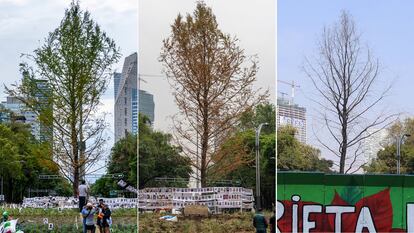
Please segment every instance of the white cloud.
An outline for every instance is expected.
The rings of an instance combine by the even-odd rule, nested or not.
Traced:
[[[86,8],[89,10],[93,9],[94,10],[108,10],[114,13],[121,13],[129,11],[137,11],[138,7],[138,1],[136,0],[120,0],[116,1],[112,0],[86,0],[79,2],[81,6]],[[73,0],[65,0],[68,4]]]
[[[22,6],[28,3],[30,1],[28,0],[0,0],[0,5],[5,4],[9,4],[13,5]]]

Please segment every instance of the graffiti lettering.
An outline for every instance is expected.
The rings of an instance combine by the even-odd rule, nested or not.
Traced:
[[[321,213],[322,211],[322,206],[320,205],[305,205],[303,208],[303,233],[307,233],[312,229],[316,227],[316,225],[315,221],[310,221],[309,218],[310,213]]]
[[[284,208],[283,203],[282,203],[278,201],[277,202],[277,212],[276,210],[277,214],[276,212],[277,216],[277,221],[283,216],[284,212]],[[277,233],[281,233],[281,232],[278,226],[276,227]]]
[[[287,221],[291,227],[289,232],[296,233],[300,232],[309,233],[312,229],[320,230],[325,227],[317,224],[330,224],[331,228],[325,228],[326,231],[338,233],[342,232],[342,223],[344,214],[355,214],[356,224],[352,228],[355,233],[360,233],[365,232],[376,233],[378,232],[375,226],[373,216],[368,206],[363,206],[359,211],[359,213],[355,213],[355,206],[345,206],[335,205],[322,207],[324,206],[316,203],[308,204],[311,202],[300,202],[301,198],[298,194],[291,197],[291,208],[289,204],[286,207],[283,202],[277,200],[277,221],[282,220],[286,215],[292,221]],[[407,204],[407,216],[414,216],[414,204]],[[283,227],[277,226],[277,232],[281,233],[286,231],[286,219]],[[409,233],[414,227],[414,223],[409,221],[407,224]],[[298,219],[301,214],[302,219]],[[310,219],[312,215],[314,219]],[[349,228],[349,223],[346,224]]]
[[[377,232],[374,225],[373,221],[372,216],[368,207],[363,207],[360,212],[359,216],[358,217],[357,224],[356,228],[355,233],[362,233],[363,229],[366,228],[367,228],[368,232],[372,233],[376,233]]]
[[[409,217],[414,216],[414,203],[408,203],[407,206],[407,219],[406,217],[407,221],[407,232],[414,232],[414,221]]]
[[[300,200],[300,196],[296,195],[293,195],[292,198],[291,198],[294,203],[292,207],[292,233],[297,233],[298,231],[298,206],[297,202],[301,201]]]
[[[343,213],[351,213],[355,212],[355,207],[351,206],[326,206],[325,211],[328,214],[335,214],[335,233],[341,233],[342,231],[341,232],[342,226],[341,228],[342,219],[341,217]]]

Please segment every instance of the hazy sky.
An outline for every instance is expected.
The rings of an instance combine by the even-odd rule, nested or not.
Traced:
[[[148,91],[154,95],[155,109],[155,129],[166,131],[171,131],[171,122],[170,117],[178,111],[173,99],[169,84],[162,72],[162,65],[158,61],[162,45],[162,40],[166,38],[170,35],[170,26],[179,13],[185,15],[194,11],[196,4],[196,0],[156,0],[146,1],[143,0],[139,2],[139,71],[146,83],[141,80],[141,89]],[[254,87],[259,87],[265,89],[269,89],[271,94],[270,100],[273,101],[275,97],[274,93],[275,87],[275,4],[273,0],[263,0],[259,1],[245,0],[205,0],[206,4],[212,8],[213,12],[216,16],[219,26],[222,31],[240,39],[240,46],[245,49],[247,55],[258,54],[260,70],[257,75],[257,81]],[[147,77],[144,75],[160,75],[164,77]]]
[[[0,0],[0,66],[1,70],[0,79],[0,101],[5,100],[4,85],[9,85],[20,80],[20,74],[18,70],[18,64],[23,60],[19,57],[23,53],[30,53],[35,49],[42,45],[49,32],[57,28],[64,15],[64,11],[69,5],[71,0]],[[92,17],[110,37],[114,39],[116,43],[121,49],[122,57],[118,64],[114,65],[113,69],[121,70],[124,58],[137,50],[138,4],[136,0],[82,0],[81,7],[90,11]],[[111,126],[107,133],[112,137],[108,144],[109,150],[113,143],[113,83],[111,82],[107,91],[103,97],[103,106],[101,106],[102,111],[110,113],[107,119]]]
[[[297,92],[296,103],[308,108],[308,142],[317,146],[312,131],[312,127],[317,127],[314,122],[315,110],[315,104],[308,99],[316,92],[310,81],[300,69],[305,56],[317,55],[316,44],[320,38],[324,25],[328,26],[339,20],[341,10],[346,10],[353,16],[358,30],[362,33],[361,42],[368,45],[373,50],[373,55],[379,59],[381,67],[381,79],[386,83],[394,82],[394,86],[388,98],[381,107],[386,107],[392,112],[405,112],[411,115],[414,111],[413,98],[413,73],[412,69],[414,62],[414,32],[412,24],[414,17],[412,11],[414,7],[414,2],[409,0],[401,1],[369,0],[362,1],[356,0],[278,0],[278,79],[289,81],[293,80],[301,86]],[[278,91],[290,93],[289,87],[279,83]],[[381,89],[384,84],[379,84],[376,88]],[[331,158],[327,152],[323,154]]]

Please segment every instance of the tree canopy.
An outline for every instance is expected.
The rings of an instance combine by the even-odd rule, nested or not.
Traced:
[[[203,2],[198,2],[194,14],[188,14],[184,17],[179,13],[171,27],[171,34],[163,43],[160,59],[164,66],[168,78],[174,91],[174,95],[179,111],[174,117],[174,134],[184,154],[191,159],[192,165],[200,176],[194,177],[201,182],[201,186],[206,186],[210,167],[213,162],[212,156],[216,153],[220,146],[221,142],[231,135],[241,115],[255,106],[266,98],[267,93],[260,94],[260,90],[254,90],[253,86],[258,68],[256,57],[245,56],[245,52],[239,45],[238,39],[221,31],[212,9]]]
[[[108,138],[104,135],[104,130],[107,126],[104,115],[99,111],[100,99],[108,86],[111,75],[111,66],[118,61],[120,56],[119,49],[114,42],[91,17],[90,13],[81,9],[78,1],[72,1],[69,8],[65,12],[63,19],[55,30],[49,33],[43,44],[32,53],[25,56],[33,67],[25,61],[20,64],[20,68],[23,78],[20,85],[15,84],[14,89],[7,89],[9,95],[19,98],[29,109],[37,114],[42,126],[48,128],[41,133],[49,133],[50,140],[53,145],[53,158],[60,170],[60,173],[72,182],[74,196],[77,192],[79,179],[85,175],[104,153],[105,145]]]
[[[384,141],[378,143],[384,147],[378,151],[376,158],[374,158],[364,167],[364,171],[368,173],[380,173],[393,174],[397,173],[397,162],[396,143],[398,139],[403,134],[409,134],[414,135],[414,118],[407,118],[404,120],[395,122],[392,126],[388,128],[388,134]],[[414,174],[414,137],[412,136],[404,140],[401,146],[401,174]]]
[[[318,45],[318,52],[316,56],[306,60],[304,68],[305,73],[311,80],[319,98],[313,101],[319,105],[319,121],[329,139],[323,141],[319,135],[315,135],[318,140],[330,153],[339,159],[339,173],[352,173],[358,171],[364,164],[360,161],[364,153],[363,148],[364,140],[392,123],[398,114],[388,114],[383,110],[374,115],[369,114],[378,109],[392,87],[386,84],[386,80],[381,80],[381,69],[379,60],[373,56],[369,47],[361,41],[361,34],[357,29],[356,25],[350,14],[344,11],[337,23],[330,27],[325,27]],[[379,83],[385,88],[379,89]]]
[[[180,148],[171,144],[171,135],[153,130],[147,123],[147,117],[140,115],[139,120],[139,179],[138,188],[141,189],[147,187],[186,187],[187,183],[166,181],[164,182],[156,180],[156,178],[180,178],[188,180],[192,171],[189,159],[180,155]],[[116,143],[112,149],[110,159],[108,163],[108,173],[112,174],[117,173],[123,173],[125,181],[134,186],[137,187],[137,135],[128,134],[126,138],[123,138]],[[101,178],[93,186],[93,192],[104,196],[108,196],[110,190],[116,190],[120,188],[116,185],[117,180]]]
[[[305,144],[303,144],[295,138],[296,129],[290,126],[284,126],[279,128],[278,127],[277,140],[277,149],[278,151],[277,156],[278,160],[277,169],[280,170],[285,170],[310,171],[331,172],[331,168],[333,165],[333,161],[321,158],[320,151],[317,149]]]
[[[59,170],[55,163],[51,162],[52,155],[48,143],[43,143],[36,140],[31,133],[29,125],[23,123],[10,121],[12,122],[4,122],[0,124],[0,173],[3,183],[2,189],[4,193],[7,202],[20,202],[23,198],[34,194],[30,194],[30,190],[52,190],[59,195],[70,195],[70,189],[69,183],[66,179],[54,180],[40,180],[39,175],[47,174],[52,175],[59,175]],[[48,191],[42,194],[47,195]]]
[[[237,130],[222,143],[220,148],[217,153],[213,156],[214,165],[211,167],[209,176],[213,185],[225,186],[232,185],[255,189],[256,185],[255,154],[255,129],[258,124],[267,122],[269,125],[264,127],[260,136],[260,162],[261,184],[261,191],[264,202],[264,207],[270,209],[274,203],[275,189],[275,159],[276,155],[275,150],[276,143],[275,134],[275,107],[273,104],[265,103],[256,106],[253,110],[244,113],[239,119]],[[220,184],[220,180],[230,180],[233,184]]]

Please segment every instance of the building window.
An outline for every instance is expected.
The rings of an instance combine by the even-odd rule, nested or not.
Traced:
[[[127,115],[127,108],[124,108],[124,114]]]
[[[127,126],[127,118],[124,119],[125,126]]]
[[[127,105],[127,97],[124,97],[124,104]]]
[[[127,129],[125,129],[124,132],[125,133],[125,137],[127,137],[128,133]]]

